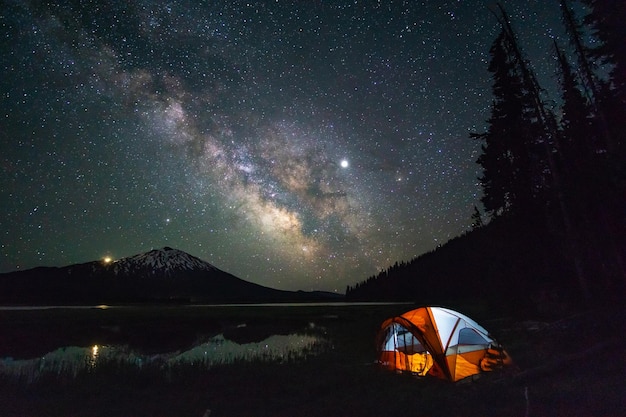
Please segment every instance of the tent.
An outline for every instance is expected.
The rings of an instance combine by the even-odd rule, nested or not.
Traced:
[[[391,370],[411,372],[416,375],[423,376],[429,375],[456,382],[467,377],[479,374],[484,371],[489,371],[511,363],[511,359],[501,346],[493,339],[483,327],[465,315],[449,309],[438,307],[422,307],[384,321],[377,336],[378,362],[384,367]]]

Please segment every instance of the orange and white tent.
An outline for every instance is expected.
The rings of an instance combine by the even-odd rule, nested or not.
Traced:
[[[384,367],[392,370],[409,372],[421,376],[430,375],[456,382],[467,377],[495,369],[504,365],[511,364],[511,359],[501,346],[495,341],[483,327],[465,315],[449,309],[438,307],[422,307],[384,321],[377,336],[378,362]]]

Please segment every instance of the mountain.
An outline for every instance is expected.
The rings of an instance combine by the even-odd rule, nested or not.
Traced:
[[[29,270],[0,274],[0,303],[13,305],[96,304],[145,303],[234,303],[328,301],[337,297],[332,293],[283,291],[248,282],[217,268],[211,264],[178,249],[164,247],[110,262],[96,261],[62,267],[40,267]]]
[[[207,273],[213,273],[217,275],[224,272],[209,263],[180,250],[165,247],[118,260],[118,261],[104,265],[114,276],[137,277],[148,277],[164,279],[175,279],[183,274],[196,273],[202,272]]]

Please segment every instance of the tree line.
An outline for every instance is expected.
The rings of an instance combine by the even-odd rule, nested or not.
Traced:
[[[580,298],[588,303],[614,291],[624,292],[626,243],[626,53],[626,1],[584,0],[574,3],[569,0],[560,0],[561,18],[569,39],[566,45],[554,41],[552,53],[560,81],[560,97],[556,100],[548,96],[538,81],[530,61],[525,56],[509,15],[499,4],[493,12],[501,29],[491,46],[488,70],[492,75],[492,103],[486,131],[469,135],[471,139],[481,144],[481,153],[477,161],[483,171],[479,179],[482,187],[482,213],[476,207],[472,218],[475,229],[487,227],[492,223],[506,223],[536,231],[535,239],[550,239],[549,250],[554,251],[554,259],[569,265]],[[347,289],[348,296],[361,292],[368,287],[381,287],[404,268],[397,264],[378,275]],[[581,18],[575,11],[585,10],[586,14]],[[549,262],[547,253],[542,259]]]

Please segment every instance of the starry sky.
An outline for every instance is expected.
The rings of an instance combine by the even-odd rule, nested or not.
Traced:
[[[496,2],[483,0],[375,1],[123,1],[64,1],[55,6],[41,1],[7,0],[0,11],[0,273],[39,266],[60,266],[110,257],[119,258],[166,246],[181,249],[241,278],[263,285],[289,290],[323,290],[340,292],[399,261],[406,261],[431,250],[469,229],[474,205],[480,206],[479,143],[469,139],[469,133],[483,131],[492,100],[488,49],[500,29],[492,11]],[[504,1],[525,50],[543,83],[556,83],[555,63],[551,56],[552,38],[562,39],[557,0]]]

